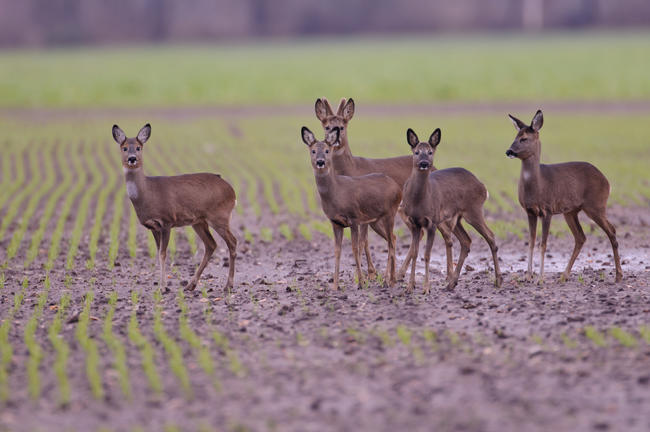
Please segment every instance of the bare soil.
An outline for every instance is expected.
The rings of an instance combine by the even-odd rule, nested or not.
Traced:
[[[646,431],[650,428],[650,342],[641,338],[639,328],[650,325],[650,216],[646,208],[613,208],[610,215],[618,230],[625,280],[614,284],[611,248],[604,235],[585,226],[588,240],[567,283],[557,281],[572,248],[572,240],[566,236],[549,240],[546,281],[540,285],[523,281],[527,244],[516,236],[498,242],[505,285],[494,288],[487,245],[475,233],[466,268],[455,291],[444,291],[444,249],[439,237],[434,244],[432,293],[405,295],[403,284],[388,289],[376,281],[361,289],[356,289],[349,241],[345,240],[342,258],[342,291],[328,289],[333,267],[333,241],[319,234],[312,240],[240,242],[235,288],[229,295],[222,292],[227,272],[223,242],[204,273],[207,300],[197,291],[186,294],[190,324],[209,348],[219,386],[199,366],[196,353],[179,335],[177,294],[183,280],[188,280],[202,253],[192,257],[187,244],[180,242],[162,298],[164,328],[181,347],[193,394],[184,393],[170,366],[168,355],[153,334],[154,293],[158,278],[157,261],[148,256],[144,238],[138,238],[138,256],[133,261],[122,248],[114,270],[78,268],[68,273],[58,268],[51,272],[52,285],[49,299],[35,336],[44,352],[40,370],[42,394],[36,401],[28,397],[24,330],[43,284],[45,254],[41,254],[32,270],[7,267],[5,288],[0,293],[0,315],[5,317],[25,275],[31,280],[24,303],[15,317],[9,336],[15,355],[9,369],[10,399],[0,410],[0,431],[132,430],[136,425],[155,432],[174,424],[182,430],[274,430],[289,431],[334,430],[539,431],[611,430]],[[46,335],[60,297],[66,290],[73,298],[66,317],[73,318],[83,307],[83,295],[91,288],[95,291],[89,331],[100,349],[100,372],[105,398],[94,400],[86,377],[85,356],[75,338],[75,321],[63,325],[62,336],[71,349],[68,365],[72,399],[66,407],[58,405],[58,385],[51,367],[55,355]],[[156,365],[164,387],[162,395],[152,393],[142,369],[140,352],[127,338],[132,289],[142,294],[137,312],[140,328],[154,348]],[[119,295],[113,330],[126,347],[132,398],[128,399],[121,393],[112,355],[101,337],[110,291]],[[385,247],[374,234],[371,239],[375,263],[383,270],[386,257]],[[637,345],[626,347],[609,333],[616,326],[632,334]],[[603,333],[607,345],[598,346],[584,334],[589,325]],[[212,339],[214,329],[228,337],[230,350],[219,348]],[[400,239],[398,264],[404,258],[409,239]],[[0,245],[0,259],[4,260],[6,242]],[[235,228],[244,221],[236,217]]]

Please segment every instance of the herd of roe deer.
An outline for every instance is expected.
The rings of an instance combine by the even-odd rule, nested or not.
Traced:
[[[435,152],[441,140],[441,129],[435,129],[427,141],[421,142],[413,130],[408,129],[406,136],[412,155],[381,159],[373,159],[353,156],[348,141],[347,128],[356,107],[352,99],[342,99],[335,112],[325,97],[315,102],[315,112],[324,129],[324,140],[319,141],[307,127],[301,127],[302,140],[308,147],[317,188],[324,213],[331,222],[335,241],[335,265],[332,288],[338,289],[340,255],[344,228],[349,227],[358,283],[361,287],[366,279],[361,267],[362,248],[366,256],[368,278],[376,275],[368,244],[368,226],[388,243],[388,256],[384,282],[391,286],[404,277],[410,263],[411,268],[407,291],[412,291],[415,285],[415,270],[421,238],[426,231],[424,292],[429,293],[429,262],[435,231],[439,230],[445,243],[447,263],[447,289],[455,288],[472,240],[461,223],[463,219],[485,239],[492,253],[496,287],[502,284],[495,237],[484,220],[483,206],[489,195],[485,186],[470,172],[463,168],[436,169],[433,162]],[[158,249],[161,287],[165,285],[166,252],[172,228],[191,225],[204,244],[204,257],[186,288],[193,290],[217,245],[208,228],[213,228],[226,243],[229,251],[229,270],[225,291],[233,288],[237,241],[230,229],[231,214],[237,200],[232,186],[218,175],[205,173],[158,177],[145,176],[143,170],[143,149],[151,134],[151,127],[148,123],[131,139],[115,124],[112,130],[113,137],[120,146],[127,192],[141,224],[151,231]],[[527,213],[530,233],[527,277],[533,281],[533,256],[538,217],[542,220],[539,281],[543,280],[546,245],[553,214],[563,214],[575,241],[574,249],[561,279],[566,280],[586,239],[577,215],[582,210],[605,232],[611,243],[617,282],[623,280],[615,228],[605,216],[610,189],[609,181],[597,168],[586,162],[572,162],[546,165],[540,163],[541,144],[539,132],[543,124],[543,114],[539,109],[529,125],[509,115],[518,133],[505,155],[522,160],[518,191],[519,202]],[[404,262],[397,272],[393,225],[398,214],[411,232],[411,244]],[[458,240],[462,248],[454,270],[452,256],[452,233]]]

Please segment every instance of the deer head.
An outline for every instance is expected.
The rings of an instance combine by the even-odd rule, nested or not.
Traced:
[[[344,151],[347,144],[347,127],[348,123],[353,117],[355,109],[355,105],[352,98],[348,99],[342,98],[335,115],[331,106],[326,98],[320,98],[316,100],[315,107],[316,116],[320,120],[326,134],[335,128],[340,129],[340,138],[334,149],[337,153]]]
[[[532,120],[530,125],[527,125],[512,115],[508,114],[517,131],[515,139],[508,150],[506,151],[506,155],[511,158],[519,158],[524,160],[534,155],[540,156],[541,146],[539,139],[539,131],[543,124],[543,114],[541,110],[538,110]]]
[[[433,165],[433,157],[441,138],[441,131],[438,127],[431,135],[428,142],[420,142],[417,136],[413,130],[409,128],[407,131],[407,141],[411,148],[413,153],[413,164],[414,168],[423,171],[430,171]]]
[[[112,134],[115,141],[120,145],[122,156],[121,158],[123,167],[128,170],[141,168],[142,164],[142,153],[144,145],[149,138],[151,133],[151,126],[147,123],[137,134],[136,138],[127,138],[125,134],[118,125],[114,125],[112,129]]]
[[[313,133],[308,128],[303,126],[301,130],[302,140],[310,148],[311,163],[315,173],[322,174],[328,174],[331,166],[332,149],[339,141],[340,135],[340,131],[338,127],[334,127],[326,133],[324,141],[317,141]]]

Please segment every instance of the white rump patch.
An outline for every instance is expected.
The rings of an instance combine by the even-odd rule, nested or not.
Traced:
[[[127,181],[126,184],[126,188],[128,197],[133,200],[138,198],[138,192],[137,187],[134,181]]]

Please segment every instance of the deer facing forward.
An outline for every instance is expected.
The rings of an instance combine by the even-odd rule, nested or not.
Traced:
[[[359,288],[365,280],[360,263],[360,249],[365,244],[367,231],[362,228],[369,225],[388,243],[388,259],[385,280],[391,287],[395,282],[395,247],[393,231],[395,215],[401,199],[401,187],[387,175],[377,173],[354,177],[336,174],[332,167],[333,146],[339,141],[339,128],[335,127],[328,131],[324,141],[318,141],[308,128],[303,127],[301,133],[303,142],[309,147],[312,166],[323,211],[331,222],[335,241],[335,268],[333,280],[333,288],[338,289],[340,254],[344,227],[350,227],[353,253],[356,265]]]
[[[522,164],[518,188],[518,198],[528,217],[530,237],[528,263],[528,277],[531,281],[533,277],[532,259],[536,235],[537,219],[542,218],[542,228],[540,276],[542,282],[544,273],[544,260],[551,219],[554,214],[563,214],[575,240],[574,250],[562,275],[563,280],[567,279],[574,263],[586,239],[578,218],[579,212],[583,210],[593,221],[603,229],[611,242],[616,270],[616,282],[623,280],[615,229],[606,216],[606,210],[610,187],[608,180],[596,167],[586,162],[571,162],[547,165],[540,164],[541,146],[539,131],[543,124],[543,113],[538,109],[529,126],[510,114],[509,116],[518,132],[506,154],[509,158],[521,158]]]
[[[233,188],[217,174],[202,173],[173,176],[149,177],[144,175],[142,158],[144,147],[151,134],[151,128],[148,123],[140,130],[135,138],[127,138],[124,132],[115,124],[112,129],[113,138],[120,146],[127,193],[133,205],[140,223],[152,232],[159,253],[161,287],[165,285],[165,271],[166,252],[172,228],[191,225],[204,244],[205,252],[202,261],[185,289],[191,290],[195,288],[202,273],[216,247],[216,242],[210,232],[210,226],[224,239],[229,250],[229,272],[225,290],[232,289],[234,276],[237,240],[230,230],[229,225],[236,198]]]

